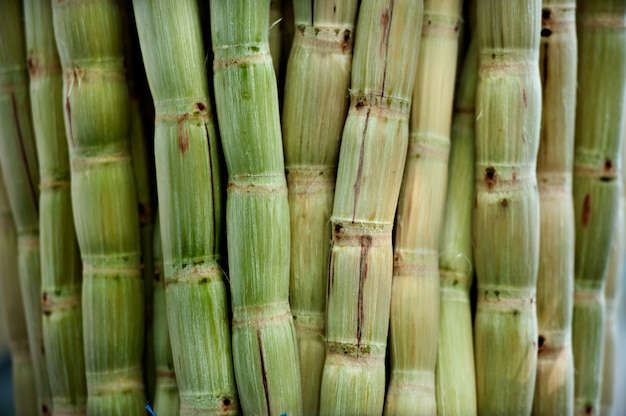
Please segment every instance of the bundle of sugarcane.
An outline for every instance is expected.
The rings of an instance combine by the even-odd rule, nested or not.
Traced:
[[[40,192],[41,295],[43,310],[43,341],[47,356],[47,366],[54,409],[54,413],[84,413],[86,409],[87,393],[83,348],[83,331],[81,305],[81,266],[73,218],[70,183],[70,164],[63,117],[63,77],[54,35],[52,8],[51,2],[36,0],[25,0],[24,5],[27,48],[34,133],[36,141],[40,175]]]
[[[156,371],[154,402],[154,409],[161,414],[174,416],[179,414],[180,402],[169,333],[165,296],[165,286],[163,270],[163,255],[160,234],[160,226],[157,218],[154,229],[154,252],[153,256],[154,264],[154,274],[153,311],[154,315],[153,330]]]
[[[415,76],[423,10],[422,1],[390,0],[363,2],[359,11],[352,69],[349,112],[343,131],[331,225],[333,230],[328,285],[326,339],[326,354],[321,387],[320,409],[322,414],[379,414],[383,410],[385,386],[385,356],[388,331],[393,263],[391,232],[408,144],[408,121]]]
[[[474,254],[477,278],[477,308],[474,332],[478,414],[530,414],[532,406],[537,358],[537,326],[535,296],[539,254],[539,205],[535,170],[541,118],[541,88],[538,65],[541,10],[541,0],[527,0],[512,2],[488,0],[478,2],[477,11],[480,58],[476,103],[476,193],[473,228]]]
[[[31,416],[37,414],[37,399],[33,368],[29,349],[27,329],[18,275],[18,254],[16,230],[1,171],[0,172],[0,285],[2,296],[2,306],[6,320],[7,333],[11,358],[13,396],[17,416]]]
[[[574,387],[575,413],[598,414],[601,389],[605,306],[604,293],[619,204],[620,188],[617,177],[621,168],[620,148],[626,81],[626,4],[623,0],[580,0],[577,5],[577,30],[579,50],[577,104],[575,134],[574,175],[574,198],[576,233],[575,254],[575,274],[573,320],[573,349],[575,374]]]
[[[451,146],[448,173],[448,183],[441,238],[439,263],[440,293],[439,339],[437,349],[437,361],[435,377],[436,385],[437,413],[441,415],[476,415],[476,395],[472,320],[469,294],[474,272],[474,266],[472,248],[472,217],[474,197],[474,133],[475,115],[474,108],[478,67],[478,37],[473,34],[461,73],[455,99],[451,138]]]
[[[141,365],[144,330],[144,293],[140,262],[140,243],[137,198],[129,149],[129,98],[123,58],[123,32],[120,5],[116,0],[94,1],[61,0],[53,3],[54,27],[64,75],[64,93],[65,123],[71,158],[73,212],[83,266],[83,324],[86,376],[88,392],[87,414],[138,414],[144,410],[145,399]]]
[[[32,127],[24,27],[23,5],[19,0],[0,1],[0,113],[4,118],[0,126],[0,158],[7,192],[18,233],[18,270],[25,313],[32,362],[37,390],[39,413],[48,415],[52,408],[52,404],[45,357],[45,349],[42,338],[42,314],[39,237],[39,175],[35,141]]]
[[[533,414],[573,414],[573,363],[571,338],[574,274],[574,210],[572,194],[572,176],[576,98],[576,79],[577,45],[575,26],[575,2],[571,0],[543,0],[540,57],[539,64],[543,93],[541,133],[537,164],[537,177],[540,202],[540,253],[537,283],[538,355],[536,383],[533,404]]]
[[[233,0],[228,2],[213,0],[210,4],[214,81],[217,112],[228,173],[228,196],[226,216],[232,309],[233,353],[235,371],[243,412],[296,415],[303,413],[296,337],[289,302],[289,257],[290,241],[289,212],[279,117],[277,86],[268,45],[268,26],[270,1]]]
[[[319,410],[319,396],[325,353],[324,341],[327,277],[331,228],[329,223],[333,201],[335,180],[340,141],[348,105],[348,92],[352,54],[352,42],[358,2],[354,0],[345,1],[339,4],[330,0],[307,1],[299,0],[294,2],[296,33],[287,68],[282,124],[283,128],[291,226],[291,261],[290,300],[298,341],[304,414],[317,414]]]
[[[218,263],[222,225],[222,201],[217,141],[208,90],[199,12],[196,1],[135,0],[133,4],[144,62],[155,105],[155,147],[161,238],[169,330],[180,397],[180,414],[235,414],[239,407],[233,370],[225,275]]]
[[[458,35],[461,4],[460,0],[447,0],[443,1],[425,0],[421,39],[411,113],[410,136],[397,212],[394,248],[394,262],[390,324],[391,378],[386,401],[386,413],[402,415],[408,414],[433,415],[437,413],[435,393],[435,372],[439,327],[439,240],[446,196],[448,160],[458,44]]]

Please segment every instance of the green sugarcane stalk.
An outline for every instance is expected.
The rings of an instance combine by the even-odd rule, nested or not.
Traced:
[[[475,124],[475,102],[478,67],[478,36],[473,35],[462,68],[455,99],[452,129],[447,191],[440,245],[439,270],[440,286],[440,303],[439,336],[437,351],[437,362],[435,375],[437,407],[437,415],[476,415],[477,411],[472,320],[470,302],[470,293],[474,272],[474,265],[472,249],[472,218],[474,198],[475,157],[474,152]]]
[[[168,326],[165,293],[165,286],[163,268],[163,255],[158,217],[154,229],[154,252],[153,256],[154,264],[154,276],[153,311],[154,315],[153,328],[153,333],[156,368],[156,382],[154,400],[154,410],[159,414],[175,416],[179,414],[180,401]]]
[[[340,141],[348,106],[348,93],[352,55],[352,42],[358,2],[354,0],[338,3],[327,0],[309,1],[299,0],[294,2],[296,25],[296,33],[287,68],[282,124],[290,211],[291,245],[290,301],[298,341],[304,414],[319,414],[320,386],[325,355],[324,334],[329,252],[328,242],[331,238],[330,218],[332,207]]]
[[[0,113],[5,118],[0,125],[0,160],[4,174],[6,188],[18,233],[18,269],[37,393],[39,414],[48,415],[52,410],[52,403],[47,371],[46,356],[42,332],[42,317],[39,230],[39,176],[35,140],[32,125],[24,27],[23,4],[17,0],[8,0],[0,3]]]
[[[541,0],[509,2],[491,0],[478,2],[477,9],[480,60],[476,104],[476,192],[473,227],[474,255],[477,278],[477,306],[474,335],[478,415],[527,414],[531,412],[536,374],[537,350],[536,284],[539,255],[539,204],[536,176],[536,164],[541,118],[541,87],[538,64],[541,15]]]
[[[0,285],[2,296],[2,306],[6,320],[6,326],[11,360],[13,397],[17,416],[29,416],[37,414],[37,395],[32,362],[29,348],[27,328],[18,273],[18,253],[17,234],[1,170],[0,171]]]
[[[398,205],[394,246],[394,267],[391,306],[390,326],[391,378],[386,401],[386,413],[401,415],[409,414],[436,415],[437,409],[435,390],[435,371],[439,330],[439,246],[445,203],[456,66],[461,0],[436,1],[425,0],[423,21],[411,115],[408,150]]]
[[[386,0],[361,3],[357,25],[350,93],[351,102],[342,137],[333,210],[331,220],[333,234],[329,269],[326,336],[326,356],[323,373],[320,404],[321,414],[379,414],[383,411],[385,387],[385,356],[389,322],[393,260],[391,233],[408,145],[408,122],[418,54],[423,8],[422,1]]]
[[[138,31],[156,111],[155,147],[162,243],[168,318],[177,380],[180,392],[181,414],[231,414],[238,412],[238,401],[232,364],[225,275],[218,264],[222,224],[221,190],[217,141],[210,105],[198,9],[195,0],[170,2],[138,0],[134,2]],[[181,25],[190,29],[181,32]]]
[[[575,28],[575,2],[571,0],[543,0],[542,23],[539,67],[543,89],[542,117],[540,143],[537,162],[537,177],[540,202],[540,252],[537,285],[538,350],[537,374],[533,405],[533,415],[573,414],[573,363],[571,339],[574,275],[574,210],[572,194],[572,174],[574,147],[574,127],[575,123],[577,42]]]
[[[574,413],[579,414],[599,414],[605,325],[605,305],[604,290],[619,207],[620,189],[618,178],[622,163],[620,153],[626,81],[626,4],[621,0],[601,0],[596,1],[580,0],[577,4],[577,30],[579,50],[574,165],[574,199],[576,232],[573,324],[573,348],[575,373],[574,386]]]
[[[231,293],[234,368],[244,414],[302,414],[302,399],[296,337],[289,302],[289,264],[290,236],[289,211],[280,126],[277,86],[268,44],[268,28],[270,1],[233,0],[228,2],[213,0],[210,4],[214,83],[218,119],[229,177],[226,216]]]
[[[161,232],[169,330],[180,397],[180,415],[237,414],[239,406],[233,369],[225,276],[219,264],[222,223],[222,193],[219,168],[219,150],[208,92],[204,52],[198,6],[195,0],[182,1],[136,0],[133,4],[147,74],[155,105],[155,149]]]
[[[39,0],[26,0],[24,4],[27,48],[34,133],[36,141],[40,175],[40,193],[41,294],[43,311],[43,342],[46,350],[48,375],[55,414],[84,414],[86,410],[87,394],[83,348],[83,330],[81,304],[82,279],[80,258],[73,219],[71,195],[69,153],[65,133],[63,110],[63,76],[54,36],[53,19],[51,2]]]
[[[54,27],[64,75],[64,92],[65,124],[71,161],[73,213],[83,265],[83,326],[86,375],[88,392],[87,413],[91,415],[138,414],[144,411],[145,397],[141,366],[144,332],[144,291],[140,264],[141,258],[137,197],[129,148],[130,125],[129,118],[129,97],[124,65],[123,48],[124,35],[121,6],[117,1],[86,1],[62,0],[53,3]]]

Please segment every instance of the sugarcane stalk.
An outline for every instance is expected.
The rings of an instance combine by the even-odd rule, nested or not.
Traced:
[[[37,413],[47,415],[53,410],[47,372],[46,355],[42,337],[42,318],[39,231],[39,175],[35,141],[32,125],[24,27],[23,3],[17,0],[0,2],[0,113],[5,117],[0,126],[0,156],[7,192],[18,234],[18,270],[36,386],[38,406]]]
[[[302,398],[296,336],[289,304],[290,225],[276,80],[268,47],[268,26],[270,1],[235,0],[227,2],[216,0],[210,2],[211,29],[214,58],[213,66],[216,107],[228,173],[226,222],[231,290],[233,361],[243,412],[253,414],[282,414],[297,415],[302,413]]]
[[[2,306],[6,320],[6,327],[11,359],[13,396],[17,416],[29,416],[37,414],[37,396],[33,368],[29,346],[27,329],[22,297],[18,275],[18,252],[16,227],[13,218],[1,170],[0,173],[0,285],[2,296]]]
[[[540,205],[540,252],[537,282],[538,356],[536,383],[533,404],[533,415],[573,414],[573,363],[571,337],[574,275],[574,210],[572,194],[572,177],[576,96],[576,82],[577,42],[575,28],[575,2],[571,0],[543,0],[542,22],[539,66],[543,91],[541,132],[537,163],[537,176]]]
[[[81,266],[72,211],[69,153],[65,133],[63,114],[63,74],[55,42],[51,1],[26,0],[24,4],[28,63],[30,75],[30,91],[34,130],[39,164],[40,180],[39,187],[40,193],[41,294],[43,313],[43,341],[47,356],[47,368],[55,414],[84,414],[86,410],[87,392],[83,348],[83,332],[81,302]]]
[[[435,372],[439,326],[439,243],[445,203],[450,136],[458,43],[458,35],[461,4],[459,0],[434,1],[425,0],[422,29],[411,115],[408,150],[398,205],[394,246],[394,268],[392,289],[390,327],[391,378],[386,401],[386,414],[408,414],[433,415],[437,413],[435,390]]]
[[[299,0],[294,2],[296,33],[287,68],[282,124],[289,200],[291,235],[290,302],[298,341],[304,414],[318,414],[321,379],[325,355],[324,341],[327,277],[331,231],[330,222],[340,141],[348,106],[348,93],[352,55],[352,42],[358,2],[354,0],[338,3],[329,0],[307,1]]]
[[[219,265],[222,222],[222,202],[217,140],[209,97],[198,5],[194,0],[184,1],[136,0],[133,4],[147,75],[155,105],[155,149],[166,298],[171,345],[180,397],[180,415],[235,414],[239,406],[233,370],[225,275]]]
[[[391,233],[408,145],[408,121],[417,62],[424,2],[398,0],[394,1],[374,1],[361,3],[356,30],[350,94],[350,106],[342,136],[333,209],[331,218],[332,234],[328,287],[326,337],[326,356],[322,380],[320,404],[321,414],[379,414],[383,412],[385,385],[385,356],[388,331],[393,263]]]
[[[165,286],[163,268],[163,255],[158,217],[154,229],[154,252],[153,256],[154,264],[154,280],[153,307],[154,319],[153,323],[154,345],[156,368],[156,383],[154,399],[154,410],[159,414],[175,416],[179,414],[180,401],[168,326],[165,293]]]
[[[579,414],[599,414],[606,310],[604,292],[619,206],[620,188],[617,178],[621,168],[621,157],[620,153],[626,80],[626,3],[620,0],[587,1],[581,0],[577,4],[577,32],[579,49],[573,188],[576,230],[573,323],[573,348],[575,373],[574,386],[574,413]]]
[[[537,189],[536,166],[541,117],[541,88],[538,63],[541,16],[541,2],[537,0],[510,2],[492,0],[478,2],[477,9],[480,60],[476,104],[476,192],[473,227],[474,255],[477,278],[477,306],[474,335],[478,415],[531,413],[536,374],[537,346],[536,284],[539,255],[539,202]]]
[[[441,238],[439,263],[440,297],[439,337],[437,349],[437,362],[435,375],[437,407],[437,415],[473,415],[477,413],[472,320],[470,302],[470,293],[474,272],[474,263],[472,249],[472,220],[474,193],[474,175],[475,101],[478,66],[478,37],[473,35],[462,67],[454,104],[454,114],[451,133],[451,145],[448,172],[448,182]]]
[[[87,1],[61,0],[53,3],[54,28],[64,76],[63,99],[66,132],[70,153],[73,213],[83,265],[83,328],[86,376],[88,392],[87,413],[91,415],[138,414],[144,411],[145,397],[141,366],[144,332],[144,291],[140,264],[141,258],[137,196],[129,147],[130,126],[129,117],[129,96],[124,64],[123,47],[124,32],[121,15],[121,5],[115,1]]]

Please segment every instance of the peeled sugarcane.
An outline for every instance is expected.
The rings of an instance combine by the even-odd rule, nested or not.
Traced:
[[[579,50],[574,165],[574,199],[576,232],[573,322],[573,348],[575,373],[574,386],[574,413],[579,414],[599,414],[600,402],[604,340],[605,299],[604,292],[619,207],[620,189],[618,178],[622,164],[620,152],[626,80],[626,3],[622,0],[580,0],[577,4],[577,30]]]
[[[28,341],[28,336],[23,304],[18,275],[18,258],[17,235],[1,171],[0,172],[0,285],[2,296],[1,300],[4,311],[11,358],[13,397],[17,416],[29,416],[37,414],[37,398],[33,368]]]
[[[40,175],[40,200],[41,294],[43,313],[43,341],[47,356],[47,367],[55,414],[75,413],[82,414],[86,411],[87,393],[83,348],[83,330],[81,304],[81,265],[72,212],[69,153],[65,133],[63,110],[63,75],[55,41],[51,1],[26,0],[24,4],[33,124],[36,141]]]
[[[210,4],[214,81],[218,119],[229,177],[226,216],[231,293],[234,368],[244,414],[302,414],[302,398],[296,336],[289,304],[290,226],[276,81],[268,45],[268,25],[270,1],[233,0],[228,2],[213,0]]]
[[[540,206],[540,251],[537,284],[538,352],[536,383],[533,404],[533,415],[571,415],[573,411],[573,380],[574,374],[571,337],[574,277],[574,208],[572,194],[572,177],[576,96],[577,42],[575,28],[575,2],[571,0],[543,0],[539,69],[543,90],[541,134],[537,162],[537,177]]]
[[[391,378],[388,390],[385,410],[386,414],[403,414],[436,415],[435,372],[439,327],[439,242],[445,205],[451,127],[461,5],[460,0],[425,0],[421,39],[411,113],[408,150],[398,205],[394,246],[394,266],[391,305],[390,328]]]
[[[437,415],[477,415],[472,319],[469,294],[473,279],[474,267],[472,248],[472,218],[474,198],[474,156],[475,100],[478,66],[478,37],[473,35],[462,67],[454,104],[454,116],[452,125],[450,157],[448,169],[448,182],[440,245],[439,265],[440,295],[439,335],[437,349],[437,362],[435,375],[437,407]]]
[[[155,359],[156,363],[156,384],[154,398],[154,409],[157,414],[170,415],[174,416],[179,414],[180,402],[174,364],[169,331],[168,327],[165,294],[165,286],[163,268],[163,253],[161,243],[159,222],[157,218],[154,229],[154,246],[153,251],[154,269],[154,278],[153,309],[154,317],[153,326]]]
[[[379,414],[383,412],[385,387],[385,360],[393,268],[391,232],[408,144],[408,121],[415,78],[423,12],[423,1],[379,0],[361,3],[356,31],[350,95],[351,102],[342,137],[334,202],[331,220],[332,240],[327,293],[326,354],[321,387],[320,410],[322,415],[355,414]]]
[[[321,379],[325,355],[324,334],[329,252],[331,233],[330,218],[332,207],[340,141],[348,106],[348,92],[352,55],[352,42],[358,2],[353,0],[338,3],[331,0],[306,1],[298,0],[294,4],[296,32],[287,68],[283,114],[283,128],[291,229],[290,302],[298,341],[304,414],[318,414]]]
[[[32,125],[27,66],[26,48],[24,36],[24,19],[22,2],[15,0],[0,1],[0,113],[4,118],[0,124],[0,158],[7,192],[18,234],[18,269],[37,393],[39,414],[46,415],[52,411],[52,403],[47,371],[46,356],[42,333],[42,314],[39,235],[39,175],[35,141]]]
[[[476,104],[476,192],[473,227],[474,255],[477,278],[477,309],[474,326],[476,379],[478,415],[530,414],[533,402],[537,357],[537,321],[535,301],[539,254],[539,204],[535,171],[541,120],[541,88],[538,63],[541,16],[541,0],[529,0],[505,2],[498,0],[478,1],[477,11],[480,58]]]
[[[169,331],[180,398],[180,415],[236,414],[239,407],[232,362],[226,279],[218,263],[222,222],[222,193],[219,168],[219,150],[209,97],[199,13],[196,1],[135,0],[133,4],[144,62],[155,105],[155,150],[165,285]]]
[[[129,148],[129,98],[123,58],[123,28],[119,3],[113,0],[95,1],[60,0],[53,2],[54,28],[64,76],[63,102],[66,132],[70,153],[72,182],[71,187],[74,218],[83,265],[83,327],[86,376],[88,393],[87,413],[91,415],[138,414],[144,411],[145,398],[141,364],[144,333],[144,291],[140,264],[141,258],[137,197]]]

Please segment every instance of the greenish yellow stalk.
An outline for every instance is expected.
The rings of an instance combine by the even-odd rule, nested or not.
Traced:
[[[232,359],[227,299],[226,279],[218,263],[222,222],[222,192],[219,168],[219,151],[209,96],[198,6],[195,0],[135,0],[133,4],[145,66],[155,105],[155,150],[166,297],[170,339],[180,397],[180,415],[236,414],[239,409]]]
[[[130,110],[123,55],[124,34],[121,5],[113,0],[94,1],[74,0],[53,1],[54,28],[64,76],[64,92],[65,126],[70,151],[72,182],[72,206],[83,266],[83,326],[86,375],[88,392],[87,411],[88,415],[139,414],[144,412],[145,397],[141,366],[144,332],[144,291],[140,264],[141,258],[137,197],[129,148],[130,125],[129,116]]]
[[[210,4],[214,81],[218,119],[229,177],[226,216],[231,293],[234,367],[243,410],[247,414],[299,415],[303,412],[297,344],[289,302],[290,229],[289,212],[280,125],[277,86],[268,44],[269,0],[212,0]]]
[[[487,0],[478,2],[477,9],[480,61],[476,102],[476,194],[473,227],[474,256],[477,278],[477,309],[474,326],[476,378],[478,415],[500,415],[531,414],[536,375],[537,347],[536,284],[539,256],[539,201],[537,189],[536,165],[541,119],[541,86],[538,66],[541,8],[541,0],[523,0],[512,2]]]
[[[331,237],[330,217],[332,208],[340,141],[348,106],[348,93],[352,55],[352,42],[358,2],[354,0],[338,3],[333,0],[310,1],[298,0],[294,3],[296,19],[296,33],[288,63],[283,111],[283,129],[291,225],[291,262],[290,301],[298,341],[304,414],[319,414],[319,395],[325,355],[324,335],[329,253],[329,241]]]
[[[574,386],[574,414],[599,414],[601,389],[605,323],[605,305],[604,290],[619,207],[620,189],[618,178],[622,163],[620,153],[626,80],[626,3],[622,0],[578,0],[576,17],[578,42],[579,47],[574,166],[574,200],[576,232],[573,325],[573,348],[575,373]]]
[[[462,68],[455,99],[451,138],[451,146],[448,170],[448,182],[439,257],[440,297],[439,336],[437,351],[437,363],[435,376],[437,405],[437,415],[475,416],[477,412],[472,320],[469,293],[474,273],[474,265],[472,249],[472,218],[474,199],[474,175],[475,101],[478,66],[478,38],[473,35]]]
[[[39,0],[26,0],[24,4],[28,61],[30,74],[30,89],[34,129],[37,146],[40,176],[40,197],[41,293],[43,312],[43,341],[47,356],[47,367],[55,414],[84,414],[86,410],[87,394],[83,348],[83,330],[81,304],[81,266],[72,212],[69,154],[63,118],[63,74],[55,42],[51,2]]]
[[[48,415],[52,410],[52,403],[47,371],[45,348],[43,343],[39,232],[39,174],[35,140],[32,125],[24,27],[23,3],[18,0],[7,0],[0,3],[0,113],[3,117],[0,127],[0,160],[4,174],[6,188],[18,234],[18,269],[37,393],[39,414]]]
[[[539,415],[571,415],[573,411],[573,363],[571,335],[574,277],[574,208],[572,194],[572,174],[574,147],[574,134],[576,99],[577,43],[575,28],[575,2],[571,0],[543,0],[542,23],[539,65],[543,91],[541,135],[537,163],[537,176],[540,205],[540,252],[537,285],[538,350],[537,372],[532,414]]]
[[[422,1],[388,0],[361,3],[356,31],[350,95],[351,101],[342,137],[333,210],[331,219],[332,241],[327,294],[326,353],[321,390],[320,407],[322,415],[357,414],[379,414],[383,412],[385,387],[385,358],[389,321],[393,259],[391,234],[408,144],[408,121],[415,75],[423,14]],[[395,409],[387,407],[388,412],[393,413]]]
[[[37,414],[37,394],[28,340],[28,336],[23,304],[18,275],[18,258],[17,233],[3,179],[0,171],[0,287],[3,312],[6,319],[6,326],[11,358],[13,396],[17,416],[31,416]]]
[[[154,402],[154,410],[159,414],[175,416],[179,414],[180,401],[174,365],[167,319],[162,251],[159,222],[157,218],[154,230],[154,282],[153,305],[154,319],[153,324],[155,360],[156,364],[156,384]]]
[[[392,291],[390,325],[391,378],[387,394],[386,413],[400,415],[412,414],[436,415],[435,374],[439,328],[440,293],[439,276],[439,243],[445,204],[452,115],[461,6],[460,0],[425,0],[423,21],[411,115],[408,150],[398,205],[394,246],[394,267]]]

